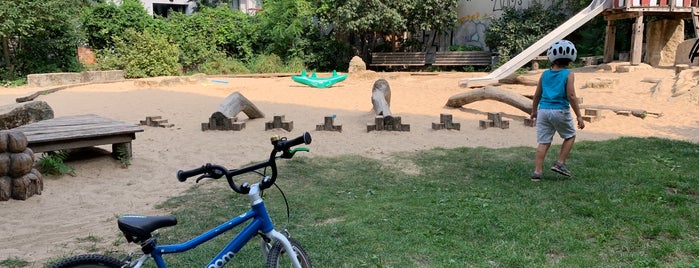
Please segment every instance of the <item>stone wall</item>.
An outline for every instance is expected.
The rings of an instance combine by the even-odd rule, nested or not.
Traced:
[[[77,73],[55,73],[31,74],[27,76],[27,85],[33,87],[45,87],[62,85],[95,82],[103,82],[124,80],[124,70],[112,70],[110,71],[88,71]]]

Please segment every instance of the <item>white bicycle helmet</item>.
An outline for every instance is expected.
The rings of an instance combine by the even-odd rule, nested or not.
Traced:
[[[573,43],[569,41],[565,40],[561,40],[554,43],[550,47],[547,52],[548,59],[552,62],[558,59],[570,59],[571,61],[575,61],[577,56],[577,51]]]

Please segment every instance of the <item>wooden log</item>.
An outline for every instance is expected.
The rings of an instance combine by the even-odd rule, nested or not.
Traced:
[[[7,133],[8,139],[8,151],[14,153],[18,153],[22,152],[26,149],[28,144],[28,140],[26,136],[23,132],[17,131],[10,131]]]
[[[647,117],[649,115],[653,115],[660,118],[663,114],[661,113],[651,112],[641,109],[632,109],[625,107],[621,107],[601,105],[581,105],[580,108],[585,109],[611,110],[618,114],[630,113],[636,117],[643,118]]]
[[[390,104],[391,92],[390,87],[388,83],[385,79],[378,79],[374,84],[372,88],[372,95],[371,99],[373,106],[373,110],[376,116],[385,116],[390,122],[391,118]]]
[[[522,95],[496,87],[490,86],[486,86],[486,87],[474,89],[469,91],[457,94],[449,98],[446,104],[446,106],[454,108],[459,108],[467,104],[483,100],[493,100],[505,103],[515,107],[527,114],[531,114],[533,103],[533,101]]]
[[[22,176],[20,177],[11,179],[12,193],[12,198],[19,200],[25,200],[34,195],[36,189],[32,189],[32,186],[30,178],[26,176]]]
[[[498,82],[502,84],[519,84],[531,86],[537,86],[538,84],[538,80],[527,77],[517,74],[512,74],[508,76],[499,80]]]
[[[251,119],[260,118],[264,118],[264,114],[250,101],[246,98],[239,92],[234,92],[225,99],[221,103],[216,110],[217,111],[212,114],[212,118],[217,117],[215,118],[227,119],[236,117],[237,114],[241,112],[245,113],[247,117]]]
[[[11,178],[6,176],[2,176],[1,178],[0,176],[0,201],[7,201],[12,198],[12,195]]]
[[[22,176],[28,173],[32,170],[34,162],[31,156],[25,153],[11,153],[10,156],[10,167],[8,173],[9,176],[14,178]]]

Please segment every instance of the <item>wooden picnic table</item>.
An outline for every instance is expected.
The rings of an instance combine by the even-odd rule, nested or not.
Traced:
[[[41,121],[14,128],[12,130],[20,131],[24,133],[28,141],[28,147],[35,153],[88,147],[100,145],[112,144],[112,155],[116,157],[120,156],[120,150],[124,150],[125,155],[130,158],[132,156],[131,141],[135,139],[135,133],[144,131],[141,126],[112,119],[92,114],[85,115],[65,116]]]

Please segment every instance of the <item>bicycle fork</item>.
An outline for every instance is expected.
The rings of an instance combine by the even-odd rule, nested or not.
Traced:
[[[299,261],[293,247],[285,235],[274,229],[271,219],[265,207],[261,196],[261,192],[258,183],[251,185],[248,195],[250,199],[251,205],[262,221],[261,230],[264,236],[280,242],[284,247],[294,267],[301,268]]]

